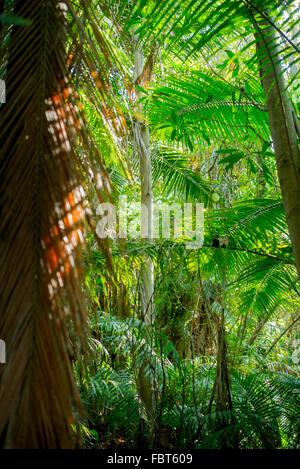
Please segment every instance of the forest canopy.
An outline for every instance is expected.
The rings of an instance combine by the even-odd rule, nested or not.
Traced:
[[[0,448],[19,449],[73,448],[92,449],[299,449],[300,343],[299,318],[300,239],[299,8],[298,0],[0,0]]]

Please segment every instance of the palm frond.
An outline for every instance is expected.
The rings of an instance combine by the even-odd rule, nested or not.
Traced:
[[[211,197],[214,188],[214,184],[202,178],[200,172],[194,169],[188,164],[188,160],[183,151],[178,150],[164,146],[158,146],[152,153],[153,175],[153,180],[154,184],[161,180],[166,193],[176,192],[179,196],[183,197],[187,200],[193,200],[207,204]]]
[[[172,41],[169,41],[169,46],[175,54],[182,56],[186,59],[202,50],[206,51],[211,56],[225,49],[232,43],[243,37],[245,41],[245,50],[249,51],[253,45],[252,36],[258,26],[254,19],[265,20],[276,31],[282,45],[282,57],[286,60],[292,57],[296,62],[299,51],[297,29],[298,18],[297,13],[297,2],[293,0],[289,3],[287,10],[285,3],[280,1],[264,1],[256,2],[249,0],[220,0],[216,2],[212,0],[203,0],[179,2],[172,0],[162,0],[146,10],[144,4],[141,0],[135,4],[128,19],[128,28],[132,27],[140,16],[144,19],[138,30],[141,40],[152,40],[162,34],[168,37],[172,36]]]
[[[195,145],[203,146],[203,142],[216,145],[221,141],[230,143],[243,142],[246,138],[254,140],[258,137],[263,141],[269,141],[269,130],[266,110],[261,93],[257,95],[250,88],[247,92],[249,97],[245,97],[239,88],[217,79],[211,74],[196,71],[184,78],[176,78],[172,76],[166,78],[166,85],[157,87],[150,96],[147,105],[147,110],[150,122],[158,129],[163,129],[169,139],[181,141],[189,148]],[[191,140],[187,141],[188,135]]]
[[[1,51],[2,77],[6,80],[7,98],[0,111],[1,127],[0,133],[1,215],[0,227],[1,239],[1,304],[0,335],[7,343],[7,365],[1,365],[1,416],[0,431],[2,446],[10,448],[66,448],[74,446],[76,440],[71,425],[75,423],[74,410],[80,411],[81,406],[70,359],[76,355],[81,356],[85,349],[86,313],[81,287],[82,269],[81,256],[86,208],[83,180],[84,171],[95,182],[94,167],[100,168],[104,189],[102,194],[98,191],[100,199],[109,191],[109,179],[93,140],[89,138],[72,75],[74,51],[81,57],[85,57],[85,78],[97,80],[97,102],[104,106],[104,99],[109,96],[108,80],[99,76],[89,54],[85,54],[78,42],[78,27],[84,38],[79,18],[71,2],[33,0],[11,2],[4,13],[27,19],[26,25],[9,25],[1,31],[5,40]],[[102,47],[102,57],[111,59],[110,51],[105,48],[105,41],[98,32],[98,42]],[[90,4],[85,2],[84,7],[87,13]],[[86,156],[78,151],[79,143]],[[108,97],[105,106],[112,102]]]

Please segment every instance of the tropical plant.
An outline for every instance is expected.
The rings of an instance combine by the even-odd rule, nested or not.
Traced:
[[[6,84],[6,102],[0,105],[0,268],[1,284],[0,348],[5,340],[7,363],[0,363],[0,445],[4,448],[125,448],[198,449],[209,448],[270,449],[299,447],[299,318],[300,233],[299,80],[298,10],[296,1],[226,0],[90,1],[74,0],[5,0],[0,2],[0,77]],[[201,248],[190,249],[190,242],[199,239],[199,232],[187,233],[186,219],[180,236],[176,236],[176,205],[203,203],[204,228]],[[120,208],[125,198],[129,209],[126,216],[130,229],[119,237],[114,234],[122,224],[118,215],[114,228],[102,239],[97,229],[99,220],[106,220],[106,207]],[[158,214],[158,234],[154,229],[153,203],[169,207],[169,238],[163,239],[163,221]],[[136,205],[139,201],[148,209],[137,223]]]

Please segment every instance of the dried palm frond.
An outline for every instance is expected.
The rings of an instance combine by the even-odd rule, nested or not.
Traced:
[[[77,42],[80,19],[70,2],[62,3],[56,0],[19,0],[9,3],[1,13],[27,19],[26,25],[4,25],[1,31],[1,73],[6,83],[6,103],[0,109],[0,327],[0,338],[6,342],[7,364],[0,364],[0,446],[7,448],[68,448],[77,444],[71,425],[75,423],[73,411],[82,409],[72,369],[72,357],[76,348],[78,358],[84,350],[86,313],[81,286],[82,271],[81,262],[81,248],[84,238],[83,224],[86,213],[83,173],[94,179],[93,169],[97,166],[102,178],[102,194],[98,192],[100,199],[109,193],[109,180],[96,148],[87,131],[77,95],[72,86],[72,57],[76,53],[83,63],[82,77],[86,81],[96,79],[94,94],[112,120],[116,122],[109,94],[108,78],[102,74],[101,61],[95,71],[98,44],[102,47],[101,60],[113,61],[113,53],[105,47],[105,39],[98,33],[98,43],[91,58]],[[89,2],[78,2],[88,11]],[[79,143],[82,151],[77,151]]]

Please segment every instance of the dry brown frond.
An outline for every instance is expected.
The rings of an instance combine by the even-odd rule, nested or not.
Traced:
[[[6,103],[0,109],[0,211],[0,299],[1,303],[0,336],[6,343],[7,363],[0,366],[0,445],[7,448],[72,448],[76,443],[71,425],[75,423],[73,411],[82,409],[72,367],[73,348],[79,349],[79,358],[84,350],[86,321],[86,313],[81,287],[82,270],[81,261],[81,246],[84,239],[83,223],[86,213],[83,173],[92,175],[95,165],[100,168],[103,181],[103,193],[99,193],[99,199],[110,193],[108,176],[96,148],[85,127],[84,117],[72,84],[72,58],[75,52],[77,37],[71,26],[79,22],[77,14],[68,1],[70,20],[66,15],[66,4],[55,0],[17,0],[12,14],[32,20],[30,26],[12,26],[1,29],[8,45],[1,50],[1,62],[6,70],[5,77],[7,92]],[[111,106],[107,78],[102,77],[102,86],[97,99],[104,106]],[[91,57],[86,56],[85,64],[95,70]],[[79,142],[85,156],[80,159],[77,149]],[[66,51],[67,36],[70,50]]]

